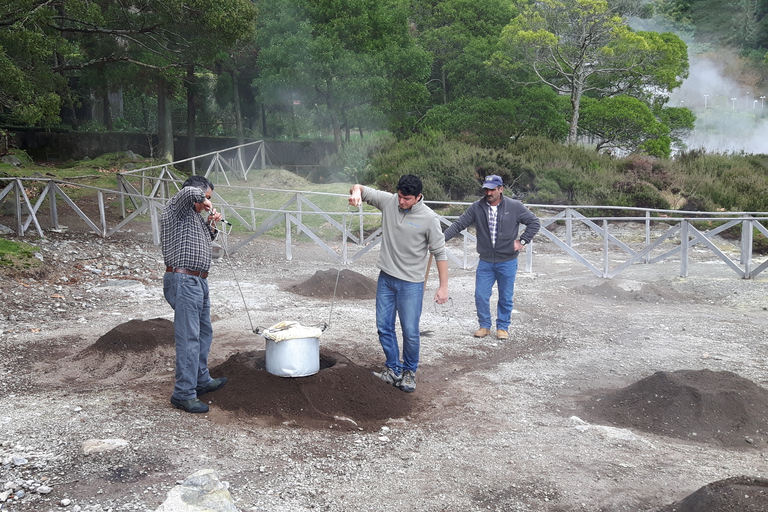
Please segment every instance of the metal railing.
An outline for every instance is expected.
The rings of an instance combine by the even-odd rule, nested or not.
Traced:
[[[178,191],[184,179],[174,169],[185,162],[210,177],[218,174],[227,184],[216,184],[212,199],[215,205],[234,226],[234,233],[223,237],[231,255],[271,231],[279,229],[284,237],[286,259],[293,258],[291,247],[294,236],[306,236],[336,262],[347,265],[356,262],[380,243],[379,212],[360,207],[351,212],[346,206],[347,194],[339,194],[231,185],[228,175],[244,181],[252,169],[266,165],[266,149],[262,141],[178,162],[118,173],[117,191],[48,178],[0,178],[0,203],[11,202],[17,236],[24,237],[32,224],[39,237],[44,237],[43,224],[58,230],[60,201],[72,209],[91,231],[102,237],[109,237],[141,217],[148,216],[153,244],[160,244],[160,216],[166,201]],[[526,247],[525,270],[532,271],[535,245],[550,242],[599,277],[613,278],[634,264],[650,264],[674,257],[680,258],[680,275],[686,277],[689,271],[690,249],[697,245],[704,247],[741,278],[753,279],[768,267],[768,261],[755,261],[753,253],[753,235],[756,231],[768,237],[765,212],[695,212],[621,207],[540,205],[529,204],[540,218],[541,228],[535,242]],[[470,269],[477,263],[473,234],[464,230],[460,246],[449,244],[448,258],[461,268]],[[98,215],[88,215],[65,190],[73,187],[85,190],[97,199]],[[737,260],[727,255],[714,237],[732,228],[740,228]],[[256,206],[255,194],[284,195],[285,201],[276,209]],[[583,251],[575,241],[578,236],[602,240],[600,255],[596,259],[593,251]],[[109,227],[106,200],[118,201],[121,219]],[[467,206],[471,203],[426,201],[435,211],[452,206]],[[30,197],[26,187],[31,181],[43,187]],[[439,215],[442,224],[450,225],[457,216]],[[39,215],[47,202],[50,222]],[[603,212],[603,216],[587,216],[584,212]],[[626,230],[627,223],[635,225],[634,230]],[[246,159],[246,146],[252,151]]]

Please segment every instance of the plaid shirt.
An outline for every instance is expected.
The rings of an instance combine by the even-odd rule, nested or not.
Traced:
[[[497,215],[498,205],[494,206],[489,206],[489,216],[488,220],[490,235],[492,246],[496,246],[497,228]]]
[[[195,187],[185,187],[166,203],[161,220],[161,242],[165,265],[170,267],[183,268],[195,271],[209,271],[212,256],[211,243],[217,236],[217,232],[210,229],[203,217],[194,210],[195,203],[201,203],[206,199],[203,191]]]

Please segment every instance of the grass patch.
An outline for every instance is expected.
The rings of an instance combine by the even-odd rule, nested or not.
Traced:
[[[117,186],[117,173],[128,168],[139,168],[153,165],[157,163],[149,159],[131,157],[125,152],[110,153],[104,154],[94,159],[51,163],[36,163],[28,157],[25,152],[17,149],[13,149],[9,152],[17,157],[23,162],[21,166],[14,167],[13,165],[0,163],[0,177],[25,178],[48,178],[74,182],[80,184],[100,188],[116,190]],[[80,189],[68,189],[68,196],[71,192],[74,199],[93,193],[86,188]]]
[[[18,242],[4,239],[0,239],[0,269],[4,270],[21,271],[39,270],[44,266],[44,262],[36,257],[35,253],[39,252],[39,248],[24,242]]]

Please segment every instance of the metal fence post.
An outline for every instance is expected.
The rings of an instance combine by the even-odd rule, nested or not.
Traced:
[[[609,274],[609,248],[608,227],[608,223],[607,219],[603,219],[603,276],[601,277],[607,278]]]
[[[101,227],[101,234],[102,238],[106,238],[107,226],[105,208],[104,199],[104,195],[102,190],[98,190],[97,197],[98,195],[98,201],[100,217]]]
[[[754,220],[748,219],[742,222],[742,253],[741,258],[745,271],[744,278],[747,279],[751,278],[752,266],[753,229]]]
[[[348,264],[348,249],[347,245],[348,239],[348,217],[349,217],[346,213],[342,213],[342,264]]]
[[[58,215],[56,195],[56,191],[58,187],[56,183],[50,181],[50,186],[48,192],[48,197],[50,208],[50,213],[52,225],[54,229],[59,229]]]
[[[16,217],[17,223],[17,227],[16,231],[18,236],[20,237],[24,235],[24,229],[22,219],[22,215],[21,206],[22,204],[21,199],[23,192],[23,186],[20,179],[16,179],[14,182],[14,209]]]
[[[251,225],[255,227],[256,225],[256,216],[254,198],[253,194],[253,190],[249,188],[249,202],[251,210]]]
[[[292,256],[291,241],[292,243],[291,229],[290,214],[286,212],[284,215],[285,221],[286,245],[286,260],[290,261],[292,260]]]
[[[645,223],[645,245],[648,246],[650,245],[650,224],[651,212],[647,209],[645,213],[646,218]],[[649,263],[650,259],[650,255],[648,252],[643,259],[644,263]]]
[[[160,229],[158,216],[157,211],[157,206],[156,202],[152,199],[148,199],[149,203],[149,208],[151,225],[152,229],[153,241],[155,245],[160,245],[161,241],[160,236]]]
[[[687,219],[681,219],[681,232],[680,236],[681,242],[681,277],[688,277],[688,268],[689,246],[688,242],[689,240],[689,224]]]
[[[362,246],[364,238],[364,224],[363,207],[362,202],[358,207],[359,227],[359,231],[358,246]]]

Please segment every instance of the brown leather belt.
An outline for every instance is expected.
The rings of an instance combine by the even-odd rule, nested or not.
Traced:
[[[166,272],[169,272],[186,274],[198,277],[205,279],[208,277],[208,271],[195,271],[182,268],[176,268],[169,266],[166,268]]]

